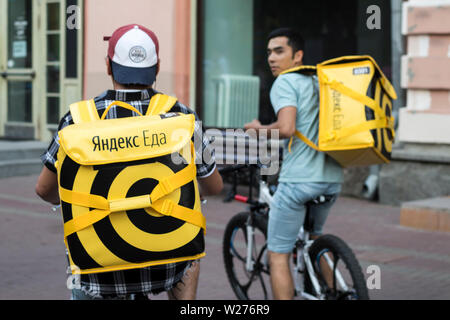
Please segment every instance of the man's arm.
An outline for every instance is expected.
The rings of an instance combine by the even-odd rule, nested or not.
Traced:
[[[59,193],[58,192],[58,188],[57,175],[45,166],[44,166],[41,172],[35,187],[36,194],[44,200],[51,203],[56,205],[60,203]]]
[[[290,138],[294,135],[296,128],[296,122],[297,108],[294,106],[288,106],[282,108],[277,115],[277,121],[271,124],[267,125],[263,125],[256,119],[251,122],[244,125],[244,129],[254,129],[258,131],[262,129],[267,129],[269,138],[271,135],[271,130],[279,130],[279,137],[283,139]]]
[[[199,177],[198,180],[200,188],[200,192],[202,196],[207,196],[219,194],[222,191],[223,187],[223,182],[222,177],[219,172],[217,168],[215,168],[212,174],[204,178]]]

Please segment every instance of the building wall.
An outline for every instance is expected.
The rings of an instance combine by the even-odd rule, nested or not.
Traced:
[[[130,1],[114,0],[85,0],[84,51],[84,88],[83,93],[84,99],[92,98],[107,89],[112,89],[111,79],[107,76],[105,61],[108,43],[102,40],[104,36],[110,36],[114,30],[123,25],[134,23],[143,25],[155,32],[159,40],[161,67],[156,84],[156,89],[170,95],[176,95],[176,86],[176,82],[180,77],[176,70],[176,45],[177,28],[181,28],[186,22],[182,19],[182,25],[175,18],[178,9],[178,16],[183,15],[178,7],[189,1],[177,0],[134,0]],[[189,16],[188,11],[183,14]]]
[[[435,143],[450,144],[450,13],[450,1],[438,0],[413,0],[403,3],[403,23],[402,32],[407,38],[407,53],[402,59],[402,87],[407,89],[407,107],[400,110],[399,129],[399,138],[402,142]]]

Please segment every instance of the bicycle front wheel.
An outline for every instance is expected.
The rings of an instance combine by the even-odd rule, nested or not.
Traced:
[[[360,265],[351,249],[344,241],[337,237],[332,235],[324,235],[315,240],[309,251],[310,258],[323,295],[322,298],[329,300],[368,300],[369,296],[363,273]],[[312,287],[311,283],[308,284],[316,297],[317,293]]]
[[[266,284],[270,284],[269,273],[267,259],[266,241],[267,219],[261,216],[256,216],[254,220],[253,227],[254,233],[252,238],[251,263],[251,267],[248,269],[247,262],[249,236],[247,230],[247,223],[250,213],[246,212],[242,212],[233,217],[229,222],[226,227],[223,240],[223,258],[227,276],[232,288],[238,299],[242,300],[263,299],[269,299],[269,295]]]

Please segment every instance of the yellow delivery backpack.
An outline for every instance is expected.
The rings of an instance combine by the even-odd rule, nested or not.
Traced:
[[[195,123],[194,114],[167,113],[177,99],[157,93],[151,100],[147,114],[141,115],[137,109],[121,101],[112,102],[100,118],[93,100],[80,102],[69,106],[75,124],[66,127],[59,132],[60,146],[57,159],[58,180],[64,226],[64,240],[68,251],[72,273],[85,274],[138,268],[200,258],[204,256],[204,241],[205,219],[201,212],[200,200],[196,178],[195,154],[192,139]],[[106,113],[114,105],[132,110],[142,116],[104,120]]]
[[[297,131],[294,135],[316,150],[326,152],[344,167],[363,166],[390,162],[393,141],[395,136],[394,129],[394,118],[392,114],[392,100],[397,98],[395,90],[371,56],[346,56],[322,62],[316,66],[302,66],[288,70],[282,73],[296,72],[309,75],[317,74],[320,93],[319,132],[317,145],[301,133]]]

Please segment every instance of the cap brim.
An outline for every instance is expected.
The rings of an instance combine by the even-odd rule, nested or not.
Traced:
[[[121,84],[127,85],[131,84],[144,85],[151,85],[155,82],[156,78],[156,69],[157,65],[152,67],[144,68],[140,68],[126,67],[116,63],[111,60],[111,66],[113,77],[115,81]]]

